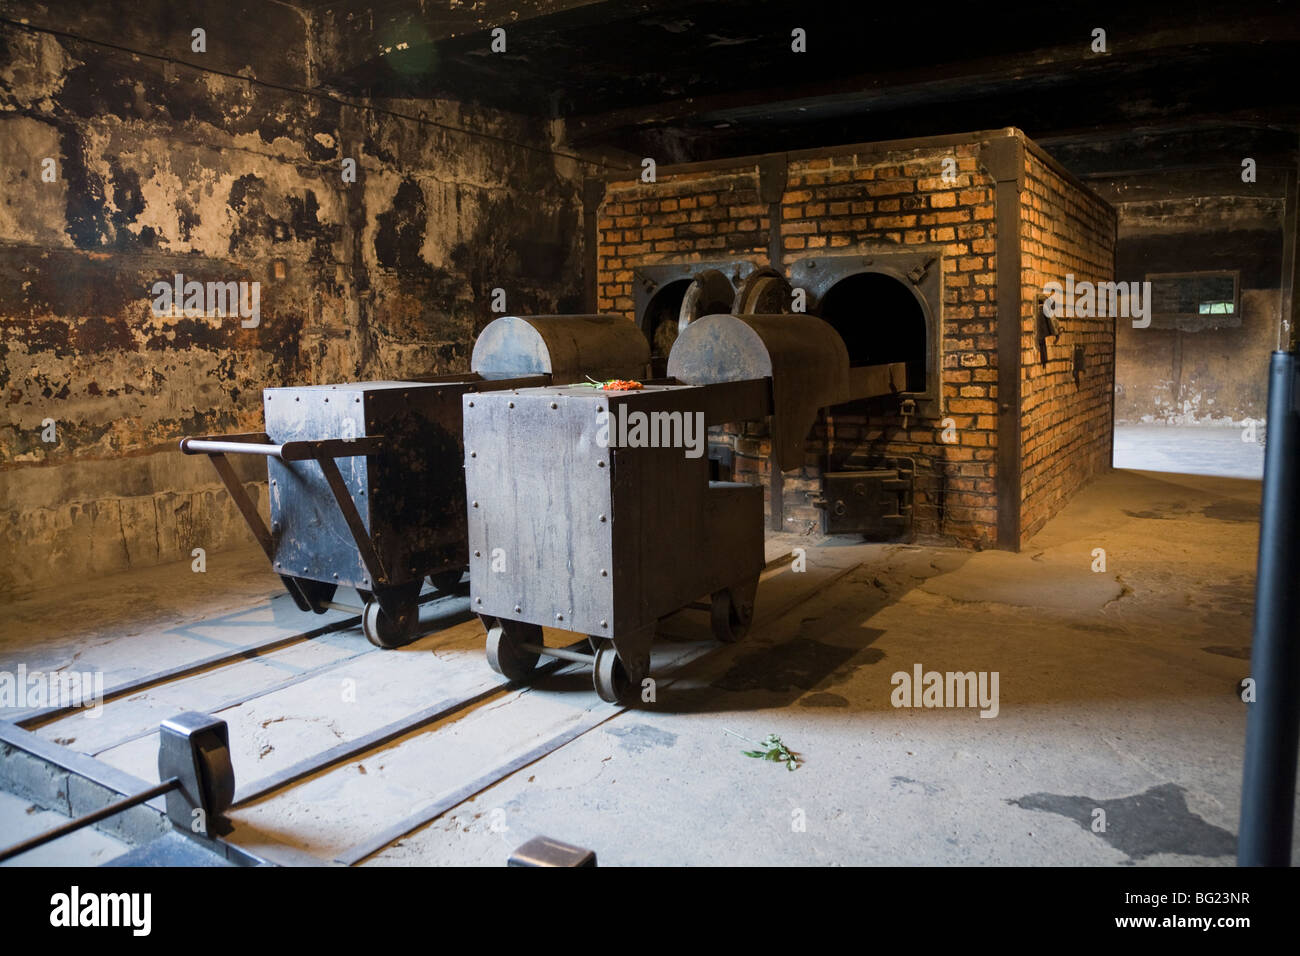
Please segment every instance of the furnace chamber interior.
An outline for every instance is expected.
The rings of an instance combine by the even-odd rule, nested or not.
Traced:
[[[651,345],[652,361],[661,364],[665,362],[678,333],[678,325],[681,306],[691,283],[691,279],[679,279],[665,284],[654,293],[644,311],[641,322],[641,328]]]
[[[924,392],[927,388],[927,323],[924,305],[907,285],[887,273],[866,271],[849,275],[832,285],[822,297],[818,310],[819,316],[832,325],[843,340],[849,355],[850,367],[900,362],[906,363],[907,371],[906,392]]]

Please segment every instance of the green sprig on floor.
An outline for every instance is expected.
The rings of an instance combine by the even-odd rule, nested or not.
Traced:
[[[776,734],[770,734],[761,742],[754,741],[723,727],[725,732],[756,746],[761,749],[741,751],[748,757],[767,760],[785,764],[787,771],[795,771],[800,764],[800,754],[789,749]]]

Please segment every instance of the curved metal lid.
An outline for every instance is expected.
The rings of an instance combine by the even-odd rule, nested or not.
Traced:
[[[476,340],[471,357],[471,370],[486,379],[505,378],[548,373],[554,384],[567,384],[584,380],[588,376],[595,379],[626,378],[640,379],[645,377],[650,354],[649,344],[635,324],[619,315],[502,316],[485,327]]]
[[[772,385],[772,435],[774,456],[783,471],[803,464],[804,442],[820,408],[850,400],[848,353],[838,333],[823,319],[800,313],[770,315],[710,315],[694,321],[680,334],[669,356],[667,374],[686,384],[697,385],[770,378]]]

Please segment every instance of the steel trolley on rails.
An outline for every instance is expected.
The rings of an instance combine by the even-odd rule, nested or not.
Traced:
[[[723,642],[740,639],[750,625],[759,575],[764,565],[763,490],[755,484],[710,481],[708,456],[683,440],[715,425],[772,417],[773,468],[797,468],[804,462],[804,440],[820,408],[859,398],[891,394],[905,381],[902,363],[850,369],[844,342],[827,322],[807,314],[751,315],[714,314],[684,324],[667,360],[668,377],[625,392],[549,386],[462,396],[472,608],[486,625],[488,664],[511,680],[527,680],[542,655],[592,664],[594,689],[606,701],[626,700],[648,675],[656,621],[707,595],[714,635]],[[587,634],[590,651],[543,646],[543,626]],[[641,441],[628,441],[631,422],[641,422]]]
[[[615,315],[502,317],[489,324],[476,340],[469,372],[424,380],[268,388],[263,393],[265,432],[185,438],[181,452],[208,455],[235,503],[299,609],[319,613],[338,605],[333,600],[338,586],[355,588],[363,601],[362,626],[368,641],[384,649],[400,646],[417,636],[420,593],[426,578],[440,590],[455,587],[468,564],[462,438],[462,398],[523,386],[643,375],[649,359],[649,345],[634,325]],[[262,455],[268,460],[270,528],[227,457],[233,454]]]

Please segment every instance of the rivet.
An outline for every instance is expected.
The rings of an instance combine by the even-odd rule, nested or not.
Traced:
[[[471,401],[467,403],[469,407],[474,407],[474,403],[475,402]]]
[[[607,568],[606,570],[602,568],[600,571],[600,576],[604,577],[608,576]]]
[[[355,398],[355,402],[358,403],[362,402],[360,396],[359,396]]]
[[[476,452],[472,451],[470,453],[470,457],[472,458],[476,458]]]
[[[607,521],[606,515],[602,514],[600,515],[599,516],[599,521],[603,523]]]
[[[482,601],[481,597],[476,597],[475,599],[475,603],[479,605],[482,605]]]
[[[281,562],[276,562],[275,565],[277,567],[282,567],[282,566]]]
[[[600,622],[600,626],[603,628],[607,627],[607,621],[602,619]]]
[[[603,411],[604,410],[603,406],[597,405],[596,410],[598,413]]]
[[[517,613],[521,613],[522,609],[521,606],[517,605],[514,608],[514,612]]]
[[[474,553],[475,558],[476,557],[481,557],[481,551],[476,550]]]
[[[508,408],[512,408],[511,409],[515,407],[513,401],[509,402],[508,403]]]
[[[277,480],[273,479],[272,478],[271,483],[273,486],[277,484]]]
[[[557,613],[555,616],[557,621],[561,621],[565,618],[564,617],[562,613]]]
[[[598,466],[602,468],[605,467],[605,461],[601,460],[597,462]]]
[[[479,504],[476,500],[472,502],[472,506],[475,508],[479,508]]]
[[[300,396],[295,396],[295,402],[300,401]]]
[[[303,566],[302,569],[302,570],[305,574],[308,570],[308,566]]]
[[[338,579],[339,575],[336,573],[335,572],[332,576],[334,579]]]
[[[550,404],[550,408],[553,409],[557,409],[558,407],[557,403],[553,402],[551,403]]]

